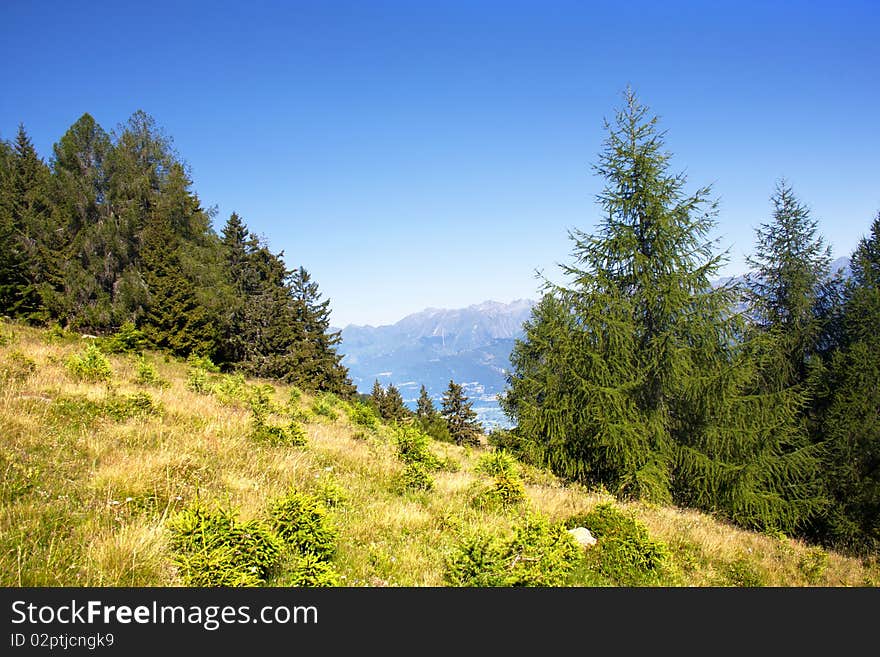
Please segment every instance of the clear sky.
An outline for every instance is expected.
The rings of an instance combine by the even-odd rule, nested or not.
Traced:
[[[872,1],[782,2],[515,2],[379,2],[55,2],[0,0],[0,138],[11,139],[22,121],[42,156],[81,114],[89,111],[109,132],[140,108],[155,117],[190,167],[202,204],[216,208],[217,229],[234,210],[292,266],[305,265],[331,303],[333,325],[390,323],[426,307],[460,307],[489,299],[505,301],[537,295],[536,268],[555,274],[555,263],[568,260],[570,227],[590,231],[601,215],[594,199],[603,182],[591,172],[604,137],[602,119],[612,116],[628,83],[661,119],[675,168],[687,172],[690,188],[710,183],[721,205],[717,235],[731,257],[722,274],[742,274],[758,223],[768,220],[774,182],[784,175],[813,214],[836,257],[849,254],[880,208],[880,2]]]

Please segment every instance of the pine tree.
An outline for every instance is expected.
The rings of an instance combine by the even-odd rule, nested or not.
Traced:
[[[149,295],[148,307],[140,327],[152,346],[169,351],[180,356],[187,356],[193,353],[212,357],[216,348],[216,335],[206,309],[198,303],[192,282],[180,271],[178,249],[179,240],[175,235],[169,217],[162,215],[153,217],[143,233],[143,274]]]
[[[466,444],[479,445],[479,436],[482,432],[482,428],[477,419],[477,414],[472,408],[472,404],[464,393],[463,387],[450,379],[449,385],[441,401],[441,415],[445,419],[450,437],[455,443],[461,445]]]
[[[785,371],[778,373],[776,380],[783,386],[801,384],[807,381],[811,362],[819,351],[824,330],[823,309],[829,307],[828,297],[836,294],[829,276],[831,251],[817,231],[817,221],[810,216],[809,209],[797,199],[790,185],[783,180],[778,182],[771,199],[774,209],[771,221],[760,225],[756,232],[755,254],[746,259],[753,271],[747,278],[747,295],[755,323],[761,330],[778,332],[784,353]]]
[[[29,283],[29,273],[24,246],[22,241],[23,233],[22,228],[16,220],[13,209],[13,181],[15,157],[13,148],[5,142],[0,142],[0,316],[4,315],[14,317],[20,314],[22,305],[28,306],[27,291]]]
[[[880,212],[872,223],[870,235],[861,240],[851,258],[852,275],[845,291],[842,344],[831,360],[827,385],[830,391],[828,405],[823,417],[822,428],[828,443],[828,457],[825,478],[832,500],[832,505],[820,529],[822,537],[837,547],[857,553],[876,553],[880,548],[880,384],[880,247]]]
[[[344,397],[351,397],[356,391],[349,378],[347,368],[340,364],[343,356],[335,350],[342,340],[341,331],[330,331],[330,299],[322,300],[317,285],[305,268],[301,267],[293,272],[290,283],[293,312],[297,328],[297,334],[294,348],[300,361],[297,376],[301,387],[334,393]]]
[[[429,420],[437,415],[437,411],[432,401],[427,392],[426,386],[422,385],[420,389],[420,393],[417,402],[416,416],[417,416],[419,420]]]
[[[83,114],[65,133],[53,147],[54,158],[52,164],[54,183],[53,193],[58,211],[60,228],[64,238],[59,248],[64,256],[62,268],[63,292],[59,295],[57,314],[65,324],[78,324],[90,307],[95,305],[101,297],[109,299],[109,294],[103,295],[93,272],[99,267],[91,266],[93,239],[96,229],[106,218],[105,200],[107,184],[104,162],[112,146],[109,137],[89,114]]]
[[[817,505],[811,485],[817,462],[796,421],[802,398],[788,388],[772,395],[759,393],[763,375],[758,363],[769,356],[765,342],[740,347],[743,326],[732,310],[736,291],[710,284],[725,256],[715,254],[715,243],[708,238],[717,210],[707,187],[686,194],[684,175],[668,173],[669,158],[656,118],[627,89],[624,108],[617,112],[595,170],[607,183],[598,200],[604,215],[596,234],[572,231],[574,264],[562,266],[570,284],[548,285],[511,357],[513,368],[502,404],[522,434],[549,465],[563,476],[605,484],[619,495],[674,502],[722,512],[744,525],[790,528],[802,523]]]
[[[380,411],[383,418],[391,422],[400,422],[409,416],[410,412],[406,407],[400,392],[398,388],[390,382],[383,396],[383,404]]]
[[[7,205],[9,214],[6,231],[11,227],[14,245],[11,249],[12,265],[18,280],[13,284],[10,308],[12,314],[37,323],[46,321],[50,316],[48,305],[52,304],[55,291],[60,282],[59,260],[51,248],[53,238],[56,234],[49,184],[50,176],[48,168],[38,155],[23,125],[20,124],[14,145],[11,174],[6,191],[9,195]]]
[[[417,401],[416,420],[423,432],[434,439],[440,441],[450,442],[452,439],[449,432],[446,421],[437,410],[424,385],[420,387],[420,394]]]
[[[383,417],[383,410],[385,406],[385,390],[381,385],[377,378],[373,385],[370,396],[370,401],[376,411],[380,417]]]

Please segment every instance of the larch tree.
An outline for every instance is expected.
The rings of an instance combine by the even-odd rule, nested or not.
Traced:
[[[811,484],[817,462],[795,419],[803,401],[792,389],[761,395],[761,372],[756,363],[766,356],[763,344],[741,347],[742,321],[733,311],[736,290],[710,285],[724,259],[710,236],[718,210],[707,186],[686,193],[686,176],[669,172],[670,154],[664,150],[664,132],[630,89],[613,123],[606,122],[607,138],[594,171],[606,181],[597,201],[604,214],[594,234],[572,230],[573,262],[562,267],[568,283],[548,286],[511,355],[512,369],[503,407],[545,462],[563,476],[604,484],[619,495],[694,506],[724,513],[744,525],[792,528],[814,512],[817,503]]]

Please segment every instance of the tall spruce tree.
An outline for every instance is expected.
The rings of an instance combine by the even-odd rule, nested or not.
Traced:
[[[293,312],[296,324],[296,340],[294,348],[299,358],[299,366],[294,376],[298,378],[300,386],[310,389],[330,392],[346,397],[352,396],[357,391],[349,379],[347,368],[341,364],[343,356],[337,352],[337,346],[342,342],[341,332],[330,330],[330,299],[322,300],[317,284],[304,267],[300,267],[293,272],[290,282]]]
[[[49,307],[53,303],[54,294],[60,282],[59,259],[51,248],[56,232],[55,219],[50,194],[50,171],[38,155],[22,123],[19,127],[14,146],[10,180],[7,188],[10,217],[8,221],[12,228],[14,244],[12,248],[13,265],[20,277],[14,289],[11,309],[15,315],[37,324],[50,318]],[[22,270],[20,264],[26,264]]]
[[[664,134],[631,90],[626,90],[624,107],[617,112],[595,170],[607,183],[597,199],[604,215],[595,235],[572,230],[574,263],[562,268],[571,283],[547,287],[511,357],[513,369],[502,405],[547,464],[562,475],[605,484],[618,494],[679,503],[722,512],[742,524],[790,529],[803,522],[818,505],[811,485],[817,462],[795,419],[803,400],[791,389],[760,395],[761,372],[756,363],[767,351],[757,342],[747,350],[737,343],[744,328],[732,310],[736,291],[710,284],[725,256],[715,254],[715,243],[708,238],[717,211],[708,187],[685,193],[686,177],[668,172],[670,155],[664,151]]]
[[[837,295],[830,275],[831,251],[817,231],[817,221],[811,217],[809,210],[795,195],[790,185],[781,179],[772,195],[773,213],[770,221],[762,224],[756,230],[755,253],[746,259],[752,270],[747,279],[747,294],[754,322],[761,330],[777,332],[779,345],[784,351],[781,363],[785,368],[774,377],[780,386],[803,384],[807,381],[811,366],[820,350],[826,328],[827,309],[835,305],[829,299]]]
[[[449,435],[452,441],[460,445],[479,445],[479,436],[483,429],[477,418],[477,414],[472,408],[472,403],[465,394],[462,386],[450,380],[448,387],[441,401],[441,415],[445,419]]]
[[[21,306],[30,304],[27,293],[29,285],[29,273],[27,257],[24,248],[22,227],[16,219],[14,212],[13,178],[14,174],[15,156],[12,146],[4,141],[0,141],[0,316],[17,317],[21,312]]]
[[[383,416],[382,412],[385,402],[385,390],[376,378],[372,387],[370,397],[370,401],[373,406],[381,418]]]
[[[429,420],[437,415],[437,411],[429,395],[425,386],[421,384],[420,393],[417,402],[416,414],[419,420]]]
[[[389,383],[382,398],[382,406],[380,410],[381,416],[385,419],[392,422],[401,422],[410,415],[410,411],[406,408],[401,394],[398,388],[393,383]]]
[[[187,356],[193,353],[213,357],[216,346],[216,334],[205,308],[198,303],[193,284],[181,271],[179,263],[179,241],[167,216],[158,213],[148,224],[143,233],[143,274],[149,297],[147,309],[141,324],[141,329],[152,346],[169,351],[180,356]]]
[[[822,428],[828,444],[828,458],[825,478],[832,498],[831,507],[820,528],[823,537],[834,546],[857,553],[877,553],[880,548],[880,384],[880,247],[880,212],[871,225],[870,234],[861,240],[851,258],[852,275],[846,287],[842,326],[842,344],[831,360],[828,379],[829,401],[823,417]]]

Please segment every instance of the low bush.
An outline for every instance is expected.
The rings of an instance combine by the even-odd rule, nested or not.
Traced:
[[[354,400],[348,407],[347,412],[350,422],[355,425],[365,427],[370,429],[374,429],[380,424],[380,420],[371,406],[362,403]]]
[[[252,393],[244,377],[240,372],[235,374],[225,375],[221,377],[217,384],[213,386],[213,393],[221,403],[226,405],[238,403],[249,403]]]
[[[543,516],[529,515],[514,528],[512,537],[504,538],[482,533],[463,536],[447,559],[445,575],[447,582],[455,586],[497,587],[502,586],[521,587],[525,586],[552,587],[564,586],[569,583],[583,557],[583,551],[561,524],[551,524]]]
[[[727,563],[722,567],[723,579],[720,584],[723,586],[729,586],[749,588],[756,588],[766,586],[767,579],[766,575],[758,565],[753,563],[747,557],[741,557]]]
[[[308,437],[304,429],[299,422],[292,420],[285,425],[276,425],[260,422],[254,419],[254,425],[251,434],[251,438],[259,442],[264,442],[278,446],[294,446],[301,447],[308,444]]]
[[[258,586],[264,584],[278,568],[283,547],[277,536],[259,521],[239,522],[232,511],[220,509],[213,510],[197,505],[180,511],[169,523],[171,546],[175,553],[175,560],[184,583],[188,586],[206,587],[211,586]]]
[[[136,363],[136,371],[134,381],[135,384],[139,385],[163,388],[170,386],[169,382],[161,379],[155,366],[151,363],[141,354]]]
[[[573,516],[564,521],[567,528],[586,527],[597,540],[597,544],[587,551],[590,567],[615,584],[621,586],[647,586],[671,583],[673,574],[670,551],[664,543],[651,538],[645,526],[633,517],[623,513],[613,505],[608,503],[599,505],[590,512]]]
[[[334,407],[334,401],[332,395],[321,395],[312,402],[311,409],[312,413],[319,417],[323,417],[331,421],[338,419],[338,414]]]
[[[36,372],[37,367],[34,361],[18,351],[13,351],[6,356],[0,366],[0,383],[14,383],[24,381]]]
[[[207,371],[199,367],[190,367],[187,372],[187,389],[193,392],[206,395],[212,393],[212,387],[209,376]]]
[[[153,400],[151,396],[145,392],[139,392],[132,395],[121,396],[113,395],[107,401],[105,406],[108,414],[115,419],[121,421],[131,418],[145,418],[153,416],[161,415],[163,410],[161,404]]]
[[[113,334],[108,337],[99,339],[98,346],[106,353],[140,353],[145,347],[147,343],[146,336],[130,322],[126,322]]]
[[[326,507],[318,500],[311,496],[292,490],[286,496],[273,502],[268,509],[272,525],[277,535],[298,554],[311,555],[325,560],[332,557],[336,550],[337,532],[331,521]]]
[[[516,460],[504,451],[496,450],[482,456],[476,466],[477,471],[485,473],[493,477],[491,486],[474,495],[473,502],[477,507],[508,507],[518,505],[526,500],[526,492],[524,484],[520,476]]]
[[[75,379],[90,382],[109,382],[113,375],[113,371],[107,358],[95,344],[89,344],[82,352],[70,356],[65,363],[69,374]]]

